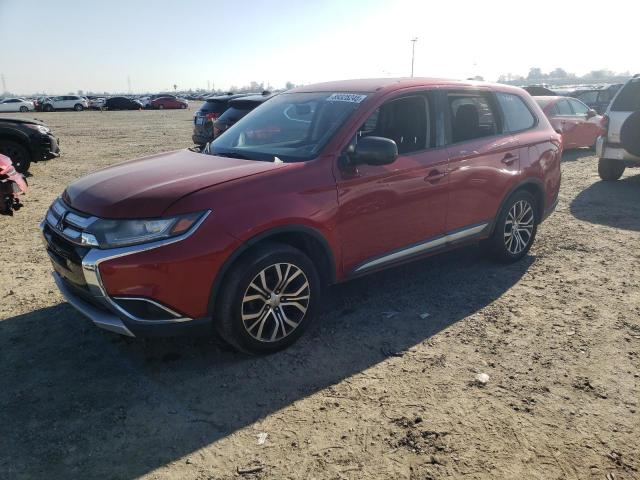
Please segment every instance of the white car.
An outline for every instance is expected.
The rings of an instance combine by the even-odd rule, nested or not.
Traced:
[[[614,181],[619,179],[627,167],[640,167],[640,73],[628,81],[620,88],[605,112],[604,121],[607,129],[606,134],[598,138],[596,144],[596,151],[599,158],[598,170],[600,177],[604,180]],[[627,134],[627,138],[623,137]]]
[[[65,95],[63,96],[50,97],[43,105],[43,111],[48,112],[58,110],[72,109],[76,111],[81,111],[88,108],[88,101],[83,97],[75,95]]]
[[[28,101],[22,98],[8,98],[0,101],[0,112],[26,112],[35,110],[34,102]]]

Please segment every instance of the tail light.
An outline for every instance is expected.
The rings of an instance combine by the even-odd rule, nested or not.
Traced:
[[[206,114],[206,118],[213,121],[220,117],[220,113],[211,112]]]

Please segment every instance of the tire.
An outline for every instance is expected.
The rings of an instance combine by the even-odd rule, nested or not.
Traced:
[[[43,106],[43,111],[48,112],[52,112],[53,110],[53,109],[52,105],[48,104],[47,104]]]
[[[15,169],[19,172],[24,174],[29,170],[31,159],[31,155],[27,148],[17,142],[9,141],[0,141],[0,153],[10,158]]]
[[[164,105],[160,105],[159,104],[158,109],[163,110],[165,108]]]
[[[605,181],[616,181],[621,177],[625,170],[625,166],[623,162],[617,160],[602,158],[600,158],[598,165],[598,172],[601,179]]]
[[[24,106],[21,106],[19,109],[20,112],[24,113],[28,112],[28,107]]]
[[[321,283],[317,272],[311,260],[299,250],[288,245],[277,243],[268,243],[259,246],[245,254],[225,277],[214,313],[214,326],[222,338],[238,350],[251,354],[269,354],[287,347],[295,342],[304,332],[315,318],[321,292]],[[289,302],[280,303],[283,293],[294,295]],[[284,281],[289,280],[284,286],[278,289],[279,277]]]
[[[490,252],[496,260],[505,263],[510,263],[520,260],[528,253],[535,239],[537,231],[538,221],[541,217],[538,207],[538,203],[533,195],[525,190],[518,190],[511,195],[505,203],[497,218],[492,235],[487,242]],[[513,233],[514,217],[518,226],[517,233]]]
[[[188,107],[186,105],[182,104],[181,104],[180,108],[182,109],[186,109]]]
[[[75,104],[74,106],[74,110],[77,111],[82,111],[84,107],[82,106],[84,105],[79,104]]]

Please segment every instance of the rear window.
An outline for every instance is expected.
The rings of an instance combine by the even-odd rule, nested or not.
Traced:
[[[579,93],[575,95],[575,97],[586,103],[595,103],[597,100],[599,91],[589,91],[587,92]]]
[[[616,98],[611,108],[612,111],[617,111],[630,112],[640,110],[640,78],[632,80],[623,87]]]
[[[497,92],[496,96],[504,114],[506,131],[511,132],[516,132],[525,130],[534,126],[536,122],[535,118],[532,114],[529,109],[520,97],[516,95]]]
[[[227,101],[223,100],[216,100],[214,101],[208,100],[201,106],[200,111],[204,113],[217,113],[222,114],[226,109],[227,105]]]
[[[221,123],[232,124],[236,123],[239,120],[248,114],[253,108],[238,108],[237,105],[229,108],[221,115],[217,121]]]

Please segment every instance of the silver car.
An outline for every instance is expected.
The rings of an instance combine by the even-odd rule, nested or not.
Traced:
[[[623,130],[637,125],[638,133],[631,135],[636,138],[640,137],[640,73],[629,80],[617,93],[606,111],[605,116],[608,120],[608,129],[606,134],[598,138],[596,144],[596,151],[599,158],[598,173],[603,180],[618,180],[622,175],[626,167],[640,167],[640,152],[638,152],[636,142],[632,145],[620,136]]]

